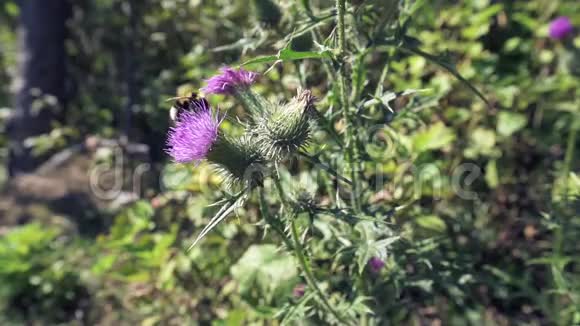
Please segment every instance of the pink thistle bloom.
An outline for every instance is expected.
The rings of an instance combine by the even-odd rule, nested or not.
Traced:
[[[549,34],[551,38],[556,39],[562,39],[572,33],[574,28],[569,18],[564,16],[562,16],[555,19],[550,23],[549,30]]]
[[[304,296],[306,289],[306,285],[301,283],[295,286],[293,290],[293,296],[297,298],[300,298]]]
[[[372,257],[368,262],[369,267],[372,272],[376,274],[377,274],[381,271],[385,264],[384,261],[377,257]]]
[[[220,68],[221,74],[212,77],[206,81],[207,85],[200,90],[206,94],[233,94],[238,89],[242,89],[247,88],[253,84],[257,80],[258,74],[253,72],[242,69],[235,69],[228,67]]]
[[[171,128],[168,133],[167,146],[166,152],[172,157],[175,162],[181,163],[198,162],[205,158],[218,138],[218,132],[221,121],[217,114],[213,112],[207,100],[192,97],[179,106],[181,110],[176,118],[175,126]]]

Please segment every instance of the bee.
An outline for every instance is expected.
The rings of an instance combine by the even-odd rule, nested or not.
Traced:
[[[175,104],[171,108],[169,114],[170,119],[174,124],[178,119],[182,112],[186,110],[191,110],[191,106],[190,103],[198,98],[198,94],[193,92],[190,96],[180,96],[167,99],[166,101],[175,101]]]

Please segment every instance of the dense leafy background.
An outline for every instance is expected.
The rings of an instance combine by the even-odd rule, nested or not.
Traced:
[[[340,309],[369,323],[450,324],[580,324],[579,247],[580,223],[578,159],[565,161],[566,151],[580,146],[570,140],[571,129],[580,128],[578,58],[562,42],[548,39],[547,25],[554,16],[567,15],[580,27],[580,4],[576,1],[539,0],[515,1],[409,1],[399,20],[406,23],[404,44],[378,44],[369,55],[359,57],[359,49],[368,46],[387,1],[349,1],[348,34],[352,60],[353,99],[394,98],[392,112],[379,100],[364,107],[364,127],[379,126],[370,142],[364,142],[364,172],[370,189],[379,171],[386,181],[383,187],[366,191],[369,214],[385,222],[353,221],[331,210],[312,219],[300,215],[300,223],[309,238],[308,252],[318,280]],[[333,38],[332,1],[276,1],[282,15],[280,24],[272,26],[277,17],[256,9],[263,1],[195,0],[75,1],[67,44],[70,100],[66,122],[33,142],[41,151],[58,151],[93,136],[115,139],[123,136],[150,147],[147,157],[130,157],[129,165],[145,161],[153,167],[147,186],[128,205],[114,201],[98,202],[78,213],[50,211],[42,204],[3,203],[0,220],[0,323],[57,323],[176,325],[203,323],[237,325],[276,320],[291,323],[309,318],[314,324],[326,319],[308,290],[302,299],[292,296],[292,288],[303,282],[294,257],[279,250],[282,241],[272,232],[265,233],[256,197],[190,251],[185,250],[217,208],[207,206],[224,196],[209,168],[170,164],[162,150],[168,125],[169,98],[197,89],[222,65],[254,61],[247,67],[263,73],[279,58],[255,88],[270,100],[288,99],[299,85],[307,86],[321,99],[318,109],[332,119],[338,86],[326,74],[332,67]],[[5,119],[11,107],[10,76],[15,73],[17,4],[5,0],[0,6],[0,120]],[[298,183],[311,187],[318,205],[335,205],[329,176],[301,161],[280,172],[290,192],[299,191]],[[468,188],[476,197],[462,199],[453,189],[452,171],[463,162],[480,167],[481,174]],[[309,4],[321,20],[315,27],[324,37],[315,44],[309,32],[293,37],[313,25],[304,6]],[[452,67],[486,96],[491,108],[441,64]],[[319,140],[307,150],[316,154],[333,145],[332,137],[321,130]],[[387,264],[380,274],[371,274],[366,265],[370,257],[381,254]],[[217,96],[211,102],[232,113],[240,112],[233,99]],[[419,180],[426,185],[417,193],[409,166],[422,167]],[[89,160],[108,160],[111,153],[103,148]],[[264,200],[276,211],[277,197],[273,191]],[[421,56],[411,50],[420,42],[420,48],[435,57]],[[391,92],[426,90],[397,97]],[[24,209],[28,219],[12,218]],[[295,51],[304,51],[300,61]]]

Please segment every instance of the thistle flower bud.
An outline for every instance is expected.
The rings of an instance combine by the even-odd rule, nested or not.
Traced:
[[[299,149],[307,145],[311,134],[315,98],[310,91],[298,89],[298,95],[285,105],[281,106],[273,106],[268,109],[257,125],[257,132],[264,155],[270,159],[279,161],[285,158]]]
[[[227,187],[254,187],[263,185],[265,162],[256,142],[247,134],[234,139],[222,135],[219,140],[208,154],[208,160],[214,164],[219,175],[223,177],[224,183]]]
[[[219,174],[223,176],[226,186],[241,185],[253,187],[262,183],[262,174],[259,169],[263,161],[255,142],[244,136],[238,139],[232,140],[219,131],[219,127],[223,119],[213,112],[207,100],[197,98],[194,94],[184,102],[176,104],[175,125],[169,130],[166,151],[177,163],[198,163],[205,159],[214,165],[217,169]]]
[[[368,262],[369,267],[372,273],[377,274],[382,270],[385,264],[385,262],[381,259],[378,257],[372,257]]]
[[[262,24],[269,27],[278,25],[282,17],[282,14],[278,6],[271,0],[253,0],[252,3],[253,3],[257,19]]]
[[[294,197],[294,201],[295,209],[299,211],[299,212],[303,212],[314,213],[317,209],[316,201],[311,193],[303,189],[296,193]]]

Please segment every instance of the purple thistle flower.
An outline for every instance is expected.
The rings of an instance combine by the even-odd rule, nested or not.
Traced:
[[[549,28],[549,34],[551,38],[556,39],[562,39],[572,32],[574,28],[569,18],[564,16],[560,16],[551,22]]]
[[[384,261],[377,257],[372,257],[368,262],[369,267],[372,272],[376,274],[377,274],[381,271],[385,264]]]
[[[182,163],[196,162],[205,158],[218,138],[218,131],[221,121],[217,114],[214,114],[207,100],[203,99],[199,99],[192,96],[183,104],[179,104],[181,110],[178,114],[175,124],[168,133],[167,146],[166,152],[172,157],[175,162]]]
[[[221,74],[212,77],[206,81],[207,85],[200,90],[206,94],[231,94],[235,92],[237,88],[247,88],[255,82],[258,76],[257,73],[241,69],[235,69],[227,67],[220,68]]]
[[[293,296],[296,298],[300,298],[304,296],[306,289],[306,285],[302,283],[300,283],[295,286],[293,290]]]

